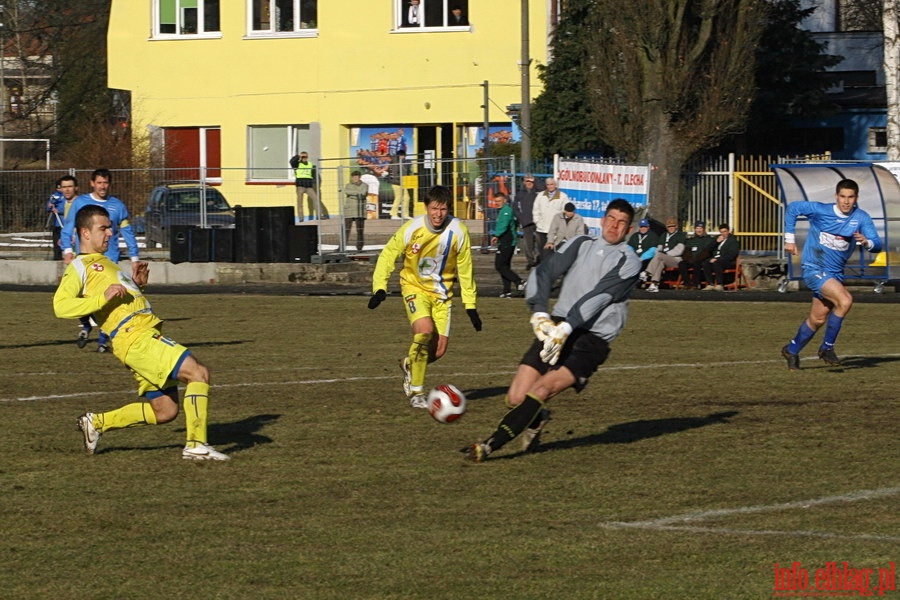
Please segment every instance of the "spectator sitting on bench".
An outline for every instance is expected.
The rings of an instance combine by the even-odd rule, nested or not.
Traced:
[[[678,267],[684,251],[687,238],[686,234],[679,228],[677,220],[671,216],[666,222],[666,233],[660,237],[657,251],[647,266],[647,270],[641,274],[641,280],[650,281],[647,291],[651,293],[659,292],[659,284],[665,269]]]
[[[724,291],[724,270],[735,269],[738,256],[740,252],[740,244],[736,237],[732,237],[729,225],[724,223],[719,225],[719,235],[711,246],[711,256],[702,262],[702,267],[706,281],[710,284],[704,290]]]
[[[694,235],[688,238],[682,260],[678,265],[682,281],[685,289],[696,289],[700,288],[703,275],[702,263],[711,256],[711,251],[715,241],[706,231],[705,220],[696,220],[694,227]]]

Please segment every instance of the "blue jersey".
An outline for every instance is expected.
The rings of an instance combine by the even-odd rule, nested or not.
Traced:
[[[859,232],[873,244],[868,250],[874,253],[881,252],[882,244],[870,214],[857,207],[848,215],[841,213],[836,204],[826,204],[817,202],[797,201],[788,204],[785,213],[785,234],[793,236],[798,216],[806,216],[809,221],[809,232],[802,253],[801,261],[804,274],[808,272],[824,272],[842,282],[844,267],[856,249],[854,233]]]
[[[120,257],[119,240],[120,232],[124,239],[131,258],[136,259],[139,255],[136,239],[129,222],[129,213],[124,203],[116,197],[110,196],[105,200],[100,200],[89,194],[84,194],[74,199],[67,213],[64,226],[60,238],[65,241],[73,239],[76,215],[83,206],[92,204],[104,207],[108,211],[112,225],[112,236],[109,243],[109,247],[105,255],[114,262],[118,262]],[[78,240],[76,235],[74,243],[76,254],[78,250]],[[64,254],[73,249],[70,247],[63,250]]]

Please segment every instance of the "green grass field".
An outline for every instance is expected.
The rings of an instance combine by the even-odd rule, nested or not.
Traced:
[[[799,565],[809,573],[809,591],[825,598],[834,591],[815,589],[815,573],[831,562],[874,571],[869,586],[877,590],[879,570],[891,598],[890,566],[900,559],[900,445],[897,432],[900,367],[896,305],[856,304],[836,348],[847,366],[829,367],[807,348],[800,372],[788,372],[778,352],[808,310],[804,303],[634,301],[627,328],[584,393],[566,392],[551,402],[553,413],[541,451],[522,456],[515,441],[480,465],[465,464],[458,449],[491,433],[504,412],[503,395],[531,333],[522,301],[487,298],[479,303],[485,330],[477,334],[459,310],[448,355],[430,367],[428,385],[453,382],[467,393],[470,411],[457,423],[443,426],[405,403],[397,361],[411,341],[400,301],[395,294],[376,311],[366,310],[366,298],[230,295],[149,295],[168,335],[191,348],[212,370],[210,443],[233,456],[229,463],[192,463],[179,458],[185,435],[182,416],[172,424],[107,433],[95,456],[84,455],[74,419],[85,410],[104,411],[135,399],[131,374],[113,356],[75,347],[76,322],[55,320],[49,293],[2,292],[6,324],[0,350],[3,457],[0,472],[2,598],[235,598],[742,599],[775,597],[775,566]]]

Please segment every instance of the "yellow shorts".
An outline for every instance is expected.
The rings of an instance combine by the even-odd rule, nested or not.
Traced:
[[[435,324],[435,332],[442,336],[449,337],[451,322],[452,304],[450,300],[437,299],[427,294],[419,292],[411,292],[403,295],[405,308],[410,324],[422,318],[427,317],[431,318]]]
[[[187,348],[164,336],[157,329],[149,329],[136,333],[133,341],[127,349],[124,357],[119,357],[132,372],[138,383],[138,395],[153,398],[163,391],[177,386],[176,374],[182,363],[190,353]],[[116,349],[116,342],[114,338],[112,343],[114,354]]]

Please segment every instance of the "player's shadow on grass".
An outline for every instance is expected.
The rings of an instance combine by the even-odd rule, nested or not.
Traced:
[[[231,340],[229,341],[217,341],[195,342],[183,342],[183,345],[191,349],[201,347],[214,347],[221,346],[240,345],[246,343],[252,342],[252,340]]]
[[[503,387],[496,387],[468,390],[464,392],[467,400],[475,400],[505,395],[509,387],[505,386]]]
[[[0,345],[0,350],[11,349],[19,349],[43,347],[64,346],[69,346],[76,347],[74,336],[73,339],[49,341],[44,341],[25,344],[20,344]]]
[[[76,346],[74,338],[65,340],[44,341],[25,344],[20,344],[0,345],[0,350],[13,349],[20,349],[46,347],[69,346]],[[183,344],[189,348],[200,347],[210,347],[234,345],[238,345],[250,342],[251,340],[231,340],[227,341],[187,342]],[[95,344],[97,340],[91,340],[88,344]]]
[[[217,423],[208,425],[208,443],[227,454],[232,454],[259,445],[271,443],[273,438],[260,434],[260,430],[266,425],[280,418],[280,414],[261,414],[230,423]],[[184,444],[172,444],[142,447],[113,445],[104,449],[101,442],[101,446],[95,454],[123,451],[153,451],[170,448],[174,449],[182,448]],[[182,427],[177,427],[173,431],[183,434],[186,430]]]
[[[237,422],[211,424],[208,428],[208,437],[210,444],[217,447],[222,446],[222,451],[229,454],[259,445],[271,443],[273,439],[260,433],[264,427],[280,418],[281,414],[259,414]]]
[[[724,423],[728,423],[729,419],[737,415],[738,411],[717,412],[704,417],[688,417],[634,421],[610,426],[607,430],[602,433],[564,440],[542,443],[536,451],[540,452],[569,449],[584,446],[600,444],[628,444],[664,435],[677,433],[710,425]]]
[[[842,370],[845,368],[871,368],[880,366],[887,363],[892,363],[900,361],[900,356],[886,356],[882,357],[876,356],[855,356],[842,359],[842,365],[838,366],[826,365],[822,365],[826,368],[837,370]]]

